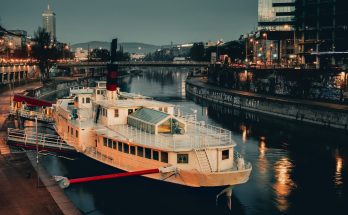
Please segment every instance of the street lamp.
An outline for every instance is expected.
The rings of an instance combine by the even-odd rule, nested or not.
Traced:
[[[36,168],[37,174],[37,188],[39,188],[39,180],[40,182],[39,175],[39,154],[38,139],[38,122],[37,117],[35,117],[35,121],[36,137],[36,160],[37,170]]]
[[[218,54],[218,48],[220,44],[224,44],[223,43],[222,39],[221,39],[217,41],[216,50],[216,56],[218,60],[219,55]]]
[[[7,53],[9,59],[10,57],[10,55],[12,48],[13,43],[11,42],[9,42],[8,45],[8,53],[7,51],[8,55]]]

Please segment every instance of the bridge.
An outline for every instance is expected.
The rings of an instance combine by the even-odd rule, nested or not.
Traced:
[[[122,61],[114,63],[123,66],[128,66],[126,67],[132,66],[143,67],[141,66],[148,67],[155,67],[153,66],[160,67],[204,67],[209,65],[209,62],[205,62],[187,61]],[[57,64],[57,65],[61,67],[102,67],[106,66],[109,62],[61,62]]]

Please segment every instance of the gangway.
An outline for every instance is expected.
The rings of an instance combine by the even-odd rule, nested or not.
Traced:
[[[37,145],[39,150],[44,150],[58,152],[63,152],[72,153],[77,151],[71,146],[66,143],[65,142],[62,138],[57,135],[53,134],[41,133],[36,133],[35,131],[26,129],[20,129],[8,128],[7,135],[7,139],[9,144],[26,148],[33,149],[34,149]]]

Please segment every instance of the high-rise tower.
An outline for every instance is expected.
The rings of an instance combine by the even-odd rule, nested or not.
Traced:
[[[57,41],[56,40],[56,26],[55,13],[50,9],[50,5],[48,4],[47,10],[46,10],[42,13],[43,23],[43,27],[49,34],[50,32],[51,42]]]

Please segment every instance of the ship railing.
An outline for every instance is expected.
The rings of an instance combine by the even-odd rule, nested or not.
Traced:
[[[53,121],[52,117],[46,115],[46,114],[35,111],[31,111],[22,109],[16,109],[18,110],[11,109],[10,112],[11,116],[12,115],[20,114],[18,115],[24,118],[30,119],[34,119],[36,118],[41,121],[52,122],[54,122]]]
[[[122,135],[125,139],[131,142],[140,143],[146,145],[150,147],[156,147],[171,150],[186,150],[201,149],[209,147],[226,146],[233,144],[230,140],[230,131],[223,129],[219,130],[220,133],[216,132],[216,127],[212,127],[210,126],[206,127],[198,126],[196,128],[191,126],[189,128],[191,131],[187,134],[182,135],[180,134],[157,134],[157,135],[146,132],[134,127],[127,125],[118,125],[116,129],[118,134]]]
[[[70,88],[70,95],[85,93],[93,93],[94,91],[94,89],[89,87],[75,86],[71,87]]]
[[[59,136],[54,134],[40,133],[36,133],[36,131],[26,129],[24,130],[20,129],[8,128],[8,136],[7,134],[8,140],[9,140],[22,143],[26,146],[27,145],[35,145],[37,144],[43,147],[50,147],[62,149],[66,149],[73,150],[73,148],[65,143],[65,140]]]
[[[232,132],[226,129],[216,126],[209,124],[207,124],[203,121],[197,121],[197,118],[195,113],[192,114],[183,112],[178,108],[176,108],[174,114],[177,118],[183,120],[191,129],[193,128],[196,135],[201,135],[204,137],[199,139],[201,140],[194,141],[195,143],[194,144],[195,148],[202,148],[214,146],[221,146],[225,145],[234,144],[232,140]],[[205,141],[205,136],[215,137],[211,139],[209,140],[211,141]]]
[[[252,168],[252,166],[250,162],[245,161],[244,157],[239,153],[235,150],[234,149],[233,156],[233,170],[235,171],[248,170]]]

